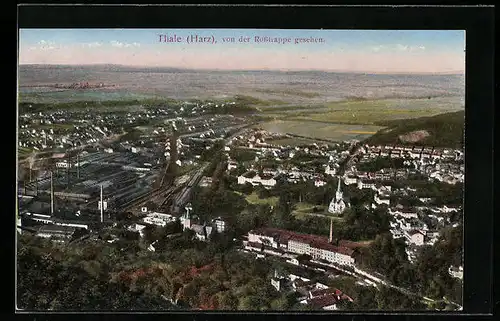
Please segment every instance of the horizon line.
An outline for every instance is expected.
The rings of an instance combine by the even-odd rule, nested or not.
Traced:
[[[439,72],[411,71],[367,71],[352,70],[330,69],[276,69],[267,68],[251,69],[235,69],[201,68],[176,67],[172,66],[158,66],[136,65],[128,65],[108,63],[71,64],[47,63],[19,63],[18,66],[68,66],[72,67],[79,66],[89,67],[94,66],[111,66],[131,68],[145,68],[158,69],[165,68],[181,70],[202,71],[224,71],[228,72],[245,71],[258,71],[281,72],[306,72],[317,71],[331,73],[342,73],[365,74],[377,74],[396,75],[403,74],[426,75],[465,75],[465,71],[443,71]]]

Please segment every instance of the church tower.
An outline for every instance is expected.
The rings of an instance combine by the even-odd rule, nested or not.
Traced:
[[[340,214],[344,211],[347,206],[347,205],[344,200],[343,196],[343,192],[341,190],[341,178],[339,175],[338,180],[338,187],[335,196],[331,201],[329,205],[328,212],[331,213],[336,214]]]
[[[335,195],[336,200],[339,200],[343,198],[343,194],[341,190],[341,179],[339,175],[338,182],[338,187],[336,193],[336,197]]]
[[[191,204],[189,204],[184,208],[186,209],[186,213],[183,216],[183,230],[190,229],[191,229],[191,223],[190,212],[192,209]]]

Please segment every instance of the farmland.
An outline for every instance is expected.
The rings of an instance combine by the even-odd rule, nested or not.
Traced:
[[[363,139],[373,134],[384,127],[371,125],[355,125],[339,124],[318,122],[303,120],[275,120],[262,123],[259,126],[268,131],[273,132],[286,134],[287,133],[307,137],[332,141],[339,141],[353,139]]]
[[[431,116],[442,113],[459,110],[463,108],[463,102],[459,99],[455,97],[439,97],[441,98],[395,99],[378,99],[372,100],[352,99],[341,101],[336,101],[323,104],[309,105],[279,106],[266,108],[262,109],[262,115],[270,119],[282,119],[300,121],[315,121],[335,123],[349,124],[372,125],[385,120],[414,118],[427,116]]]

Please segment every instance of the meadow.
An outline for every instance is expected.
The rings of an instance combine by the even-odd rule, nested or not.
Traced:
[[[438,114],[463,109],[463,102],[457,97],[439,97],[441,98],[395,99],[377,99],[373,100],[355,99],[340,101],[329,102],[324,104],[299,106],[301,105],[289,106],[281,106],[261,108],[262,115],[270,119],[284,119],[294,121],[309,121],[348,124],[373,125],[381,121],[412,118],[437,115]]]
[[[382,128],[381,126],[367,125],[359,125],[339,124],[324,122],[319,122],[304,120],[275,120],[262,123],[258,125],[265,130],[272,132],[286,134],[290,134],[322,140],[335,141],[340,141],[354,139],[363,139],[372,135]]]
[[[246,201],[251,204],[258,205],[269,204],[267,205],[275,206],[278,202],[278,197],[260,198],[259,198],[258,194],[254,192],[246,197]]]

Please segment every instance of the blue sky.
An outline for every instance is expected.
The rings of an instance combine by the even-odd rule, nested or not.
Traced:
[[[441,72],[464,71],[465,32],[460,30],[440,31],[340,30],[205,29],[35,29],[20,29],[19,34],[19,63],[69,64],[115,63],[133,65],[220,69],[308,69],[373,71],[388,72],[392,71]],[[217,40],[216,44],[199,43],[193,44],[186,43],[186,39],[189,35],[212,36]],[[255,43],[255,36],[291,38],[290,44],[262,43]],[[176,35],[184,40],[180,43],[159,43],[159,34]],[[323,43],[294,43],[294,38],[323,38]],[[225,37],[235,37],[236,43],[225,43],[221,40]],[[250,42],[246,43],[237,42],[240,36],[250,37]]]

